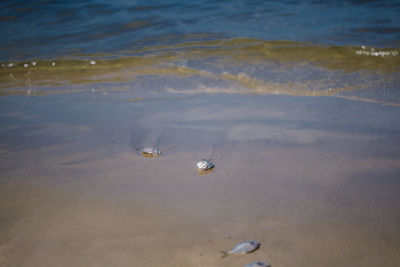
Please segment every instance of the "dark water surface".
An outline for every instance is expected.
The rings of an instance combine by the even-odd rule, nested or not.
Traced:
[[[400,35],[400,1],[362,1],[358,0],[338,1],[317,1],[313,0],[303,1],[242,1],[238,0],[228,1],[212,1],[208,0],[194,1],[169,0],[165,1],[131,1],[119,0],[113,1],[91,0],[89,1],[2,1],[0,8],[1,47],[0,60],[4,61],[53,57],[74,54],[113,53],[122,50],[167,44],[171,44],[227,38],[246,37],[264,40],[285,40],[311,42],[318,45],[333,45],[337,46],[358,45],[385,47],[399,47]]]

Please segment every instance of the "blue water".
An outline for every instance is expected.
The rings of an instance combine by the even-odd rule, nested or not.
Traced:
[[[0,2],[0,61],[20,60],[36,58],[45,59],[74,54],[112,53],[130,49],[165,44],[174,44],[192,41],[242,37],[254,38],[268,41],[279,40],[302,41],[311,42],[318,45],[361,45],[400,48],[400,1],[369,1],[365,0],[331,1],[316,0],[264,1],[259,0],[247,1],[240,0],[222,1],[207,0],[195,1],[170,0],[162,1],[91,0],[87,1],[36,1],[14,0]]]

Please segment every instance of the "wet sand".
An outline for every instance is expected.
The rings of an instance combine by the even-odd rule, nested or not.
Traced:
[[[267,261],[273,266],[400,266],[400,119],[398,107],[327,97],[314,97],[226,94],[175,94],[171,92],[132,100],[122,92],[106,96],[88,94],[43,96],[38,97],[6,96],[0,100],[0,266],[241,266],[254,261]],[[221,257],[220,251],[229,250],[238,242],[253,239],[262,242],[260,249],[250,255]],[[214,171],[204,176],[197,175],[195,162],[203,158],[211,158],[216,166]],[[135,147],[157,145],[163,153],[161,158],[152,159],[141,157]]]

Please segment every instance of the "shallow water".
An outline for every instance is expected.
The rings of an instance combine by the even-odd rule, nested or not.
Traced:
[[[339,264],[361,266],[397,266],[400,262],[398,250],[400,244],[399,233],[399,126],[398,108],[329,97],[268,96],[218,94],[199,94],[188,96],[156,96],[128,102],[126,92],[108,95],[78,94],[34,97],[18,96],[3,96],[0,138],[1,142],[1,262],[7,266],[40,266],[47,265],[70,266],[71,262],[76,266],[128,266],[135,264],[170,266],[241,266],[253,261],[264,260],[276,266],[335,266]],[[237,242],[254,238],[263,244],[254,254],[223,259],[218,251],[230,249]],[[204,157],[213,159],[216,166],[213,172],[204,176],[197,175],[195,162]],[[151,159],[142,157],[134,148],[157,144],[163,153],[161,158]]]
[[[400,105],[399,80],[400,55],[398,49],[379,49],[363,47],[317,47],[310,44],[292,42],[264,41],[253,39],[241,38],[181,44],[177,45],[152,47],[131,52],[132,56],[113,58],[106,56],[99,56],[94,59],[61,59],[53,61],[40,61],[9,63],[0,69],[1,93],[5,95],[12,94],[35,95],[102,91],[128,91],[139,97],[153,91],[160,93],[204,93],[269,94],[313,96],[329,96],[350,98],[356,100],[394,105]]]
[[[250,262],[265,261],[274,266],[400,266],[400,206],[400,104],[399,5],[397,1],[202,1],[194,3],[179,1],[152,2],[108,1],[79,1],[3,1],[0,5],[0,228],[0,266],[244,266]],[[254,254],[221,259],[221,253],[242,240],[259,240],[262,245]],[[204,158],[212,159],[216,169],[206,175],[198,176],[195,163]],[[143,158],[135,148],[156,145],[162,150],[161,158]]]

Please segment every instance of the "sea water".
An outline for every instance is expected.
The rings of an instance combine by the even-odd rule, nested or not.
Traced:
[[[120,88],[136,93],[138,81],[159,80],[157,89],[170,92],[182,89],[186,91],[203,92],[205,87],[218,92],[232,92],[266,94],[281,94],[337,96],[388,104],[399,104],[399,67],[400,9],[398,1],[198,1],[165,1],[161,3],[150,1],[59,1],[55,2],[39,1],[6,1],[1,3],[0,27],[2,32],[0,39],[0,84],[2,94],[42,94],[47,92],[88,91],[105,82],[114,82],[110,88]]]

